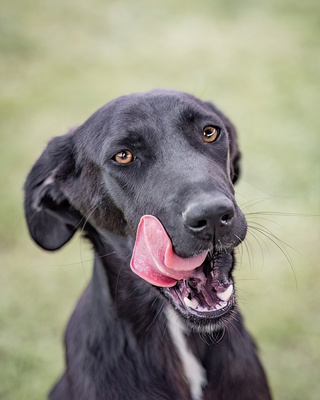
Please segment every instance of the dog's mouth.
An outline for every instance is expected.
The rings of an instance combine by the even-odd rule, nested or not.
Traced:
[[[136,239],[131,261],[131,269],[143,279],[160,288],[160,290],[172,304],[181,314],[195,325],[211,323],[230,312],[235,303],[235,296],[231,272],[233,268],[233,251],[220,251],[216,250],[203,252],[198,255],[188,258],[180,258],[173,251],[171,241],[159,220],[152,215],[144,215],[141,219],[137,230]]]
[[[178,280],[174,286],[161,289],[162,293],[166,296],[176,309],[188,319],[195,320],[195,317],[201,320],[199,323],[205,322],[205,319],[217,319],[225,315],[234,307],[235,301],[235,296],[233,282],[230,271],[232,270],[233,259],[233,255],[229,253],[220,253],[216,251],[213,253],[209,252],[207,257],[203,264],[195,270],[190,278]]]

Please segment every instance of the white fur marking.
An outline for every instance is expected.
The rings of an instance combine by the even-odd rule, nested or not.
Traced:
[[[188,347],[186,339],[184,333],[184,328],[182,322],[176,312],[169,306],[167,309],[167,313],[168,328],[173,342],[177,349],[177,352],[182,364],[186,378],[189,383],[191,393],[194,400],[202,400],[202,389],[207,383],[205,375],[205,371],[195,356],[192,352]]]

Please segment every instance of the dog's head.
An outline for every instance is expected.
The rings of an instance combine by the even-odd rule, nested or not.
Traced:
[[[56,250],[65,244],[79,228],[86,230],[87,225],[102,235],[108,230],[118,235],[134,237],[135,241],[131,263],[132,270],[142,278],[160,289],[162,293],[193,326],[208,330],[233,310],[235,299],[232,276],[234,261],[234,248],[244,239],[246,232],[246,221],[235,201],[233,185],[239,176],[239,153],[235,129],[228,119],[209,102],[204,102],[184,93],[174,91],[157,90],[146,93],[125,96],[112,101],[93,114],[84,124],[65,135],[52,139],[29,174],[25,187],[25,211],[30,232],[34,240],[42,247],[48,250]]]

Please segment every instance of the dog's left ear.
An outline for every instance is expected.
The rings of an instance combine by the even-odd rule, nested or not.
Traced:
[[[230,162],[230,170],[231,178],[234,185],[238,179],[240,175],[241,170],[240,166],[241,154],[239,150],[237,136],[236,128],[228,118],[217,108],[210,102],[205,102],[205,104],[219,116],[223,122],[227,131],[228,131],[229,137]]]

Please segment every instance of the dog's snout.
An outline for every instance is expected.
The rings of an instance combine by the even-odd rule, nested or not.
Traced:
[[[185,210],[182,214],[185,226],[190,230],[196,234],[201,234],[212,235],[216,239],[230,232],[232,228],[235,214],[235,208],[233,202],[226,197],[222,195],[218,197],[210,197],[206,196],[203,198],[199,198],[188,204]]]

